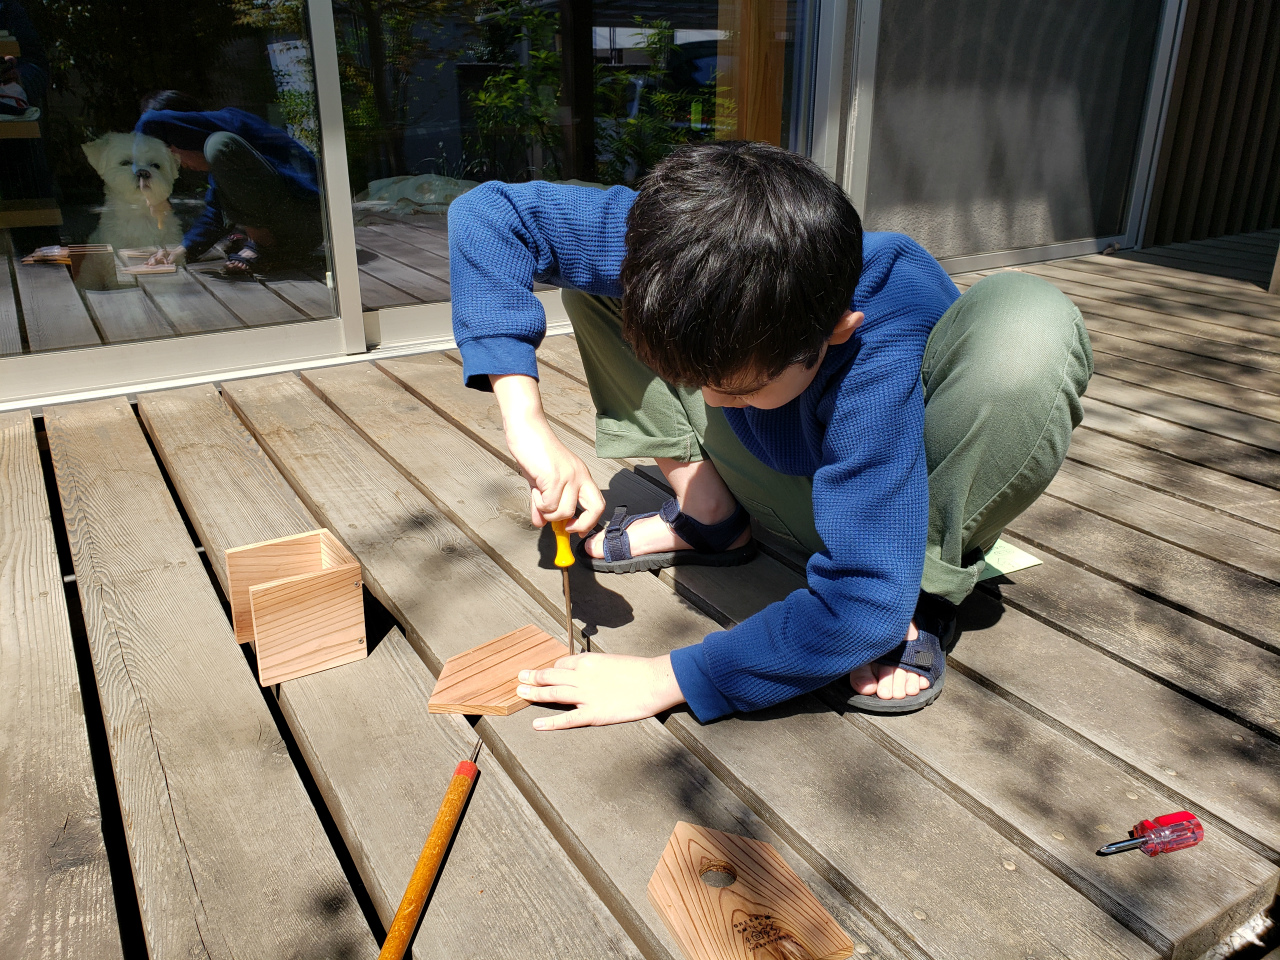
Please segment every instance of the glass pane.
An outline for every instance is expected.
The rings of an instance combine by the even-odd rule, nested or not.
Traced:
[[[451,0],[334,0],[363,303],[366,310],[449,299],[446,207],[460,194],[485,179],[521,182],[536,179],[631,185],[675,145],[715,138],[749,138],[803,149],[806,133],[796,39],[804,27],[804,0],[602,0],[455,2]]]
[[[0,79],[0,310],[0,354],[54,350],[332,317],[335,309],[325,276],[331,271],[318,171],[318,128],[311,56],[298,1],[275,8],[252,0],[196,0],[176,6],[125,0],[111,4],[64,0],[5,0],[0,5],[0,52],[7,56]]]
[[[877,60],[865,221],[870,229],[907,232],[940,258],[1123,234],[1162,3],[1151,0],[884,0]]]

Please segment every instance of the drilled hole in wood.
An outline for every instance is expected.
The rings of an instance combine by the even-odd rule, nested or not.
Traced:
[[[732,866],[725,861],[718,860],[705,862],[700,871],[700,878],[711,887],[722,888],[726,887],[737,881],[737,875]]]

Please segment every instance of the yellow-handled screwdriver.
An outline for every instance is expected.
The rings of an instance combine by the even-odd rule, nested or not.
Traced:
[[[566,529],[568,520],[553,520],[552,527],[556,538],[557,550],[554,562],[556,566],[562,569],[566,622],[566,634],[570,654],[574,654],[574,644],[569,569],[576,562],[571,548],[569,535]]]

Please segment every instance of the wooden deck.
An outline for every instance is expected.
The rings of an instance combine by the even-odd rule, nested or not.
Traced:
[[[65,266],[46,264],[23,265],[10,253],[0,267],[0,356],[214,332],[334,316],[334,305],[321,268],[278,271],[253,280],[223,278],[219,261],[192,263],[169,275],[128,277],[117,269],[131,262],[108,254],[92,255],[88,270],[109,276],[112,289],[91,289],[104,283],[76,284]],[[356,227],[362,303],[365,311],[409,304],[449,300],[447,229],[443,217],[420,216]]]
[[[1275,898],[1280,869],[1280,302],[1247,279],[1138,256],[1085,258],[1022,268],[1053,280],[1083,309],[1098,366],[1066,464],[1048,491],[1005,535],[1044,564],[985,583],[966,604],[944,696],[916,716],[876,718],[843,712],[826,692],[703,727],[681,708],[660,720],[547,735],[529,727],[544,708],[479,720],[481,778],[418,935],[418,958],[680,957],[645,895],[646,882],[679,819],[772,842],[857,944],[858,958],[1197,958]],[[462,388],[457,356],[439,353],[143,395],[134,409],[121,398],[0,416],[0,752],[10,779],[0,805],[7,856],[0,883],[0,957],[141,955],[140,932],[152,957],[374,957],[451,771],[475,735],[465,719],[424,710],[443,659],[529,622],[563,637],[561,585],[550,534],[528,526],[526,485],[513,468],[492,397]],[[322,526],[330,528],[363,564],[372,650],[369,659],[261,691],[227,621],[224,548]],[[802,557],[769,542],[746,567],[604,577],[572,568],[576,624],[598,650],[650,656],[694,641],[802,585]],[[595,459],[593,414],[573,338],[555,337],[542,346],[543,394],[557,431],[588,463],[610,503],[652,509],[665,495],[647,465]],[[1195,849],[1157,858],[1093,854],[1140,819],[1187,807],[1203,818],[1207,838]]]

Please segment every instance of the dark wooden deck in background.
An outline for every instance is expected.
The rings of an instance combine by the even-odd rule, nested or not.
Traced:
[[[919,715],[884,718],[842,713],[826,693],[703,727],[682,710],[642,723],[545,735],[529,729],[542,707],[480,722],[483,774],[419,936],[417,957],[679,957],[644,888],[675,822],[681,819],[772,841],[869,957],[1197,957],[1275,897],[1280,856],[1280,301],[1259,290],[1249,237],[1198,272],[1167,253],[1085,258],[1023,268],[1051,279],[1079,304],[1094,340],[1096,371],[1066,465],[1048,491],[1005,535],[1044,564],[985,584],[966,604],[944,696]],[[0,418],[0,659],[0,731],[14,784],[2,819],[14,869],[4,870],[0,955],[119,956],[117,899],[128,939],[139,914],[152,956],[372,956],[470,729],[462,719],[424,713],[442,659],[530,621],[559,636],[560,580],[549,536],[528,527],[526,485],[514,470],[491,396],[462,389],[456,356],[432,354],[141,396],[47,409],[41,424],[17,414]],[[262,697],[219,603],[224,548],[318,526],[329,526],[361,561],[381,638],[368,660],[288,683]],[[598,650],[652,656],[739,620],[803,583],[801,559],[782,544],[743,568],[601,577],[573,568],[574,615]],[[543,344],[544,398],[557,431],[586,461],[611,502],[649,509],[666,495],[645,465],[595,459],[593,413],[571,337]],[[1093,856],[1140,818],[1187,807],[1203,817],[1207,838],[1197,849],[1157,858]],[[36,440],[46,435],[55,483],[51,524]],[[69,618],[59,578],[70,561],[77,580]],[[65,526],[62,568],[53,541]]]

